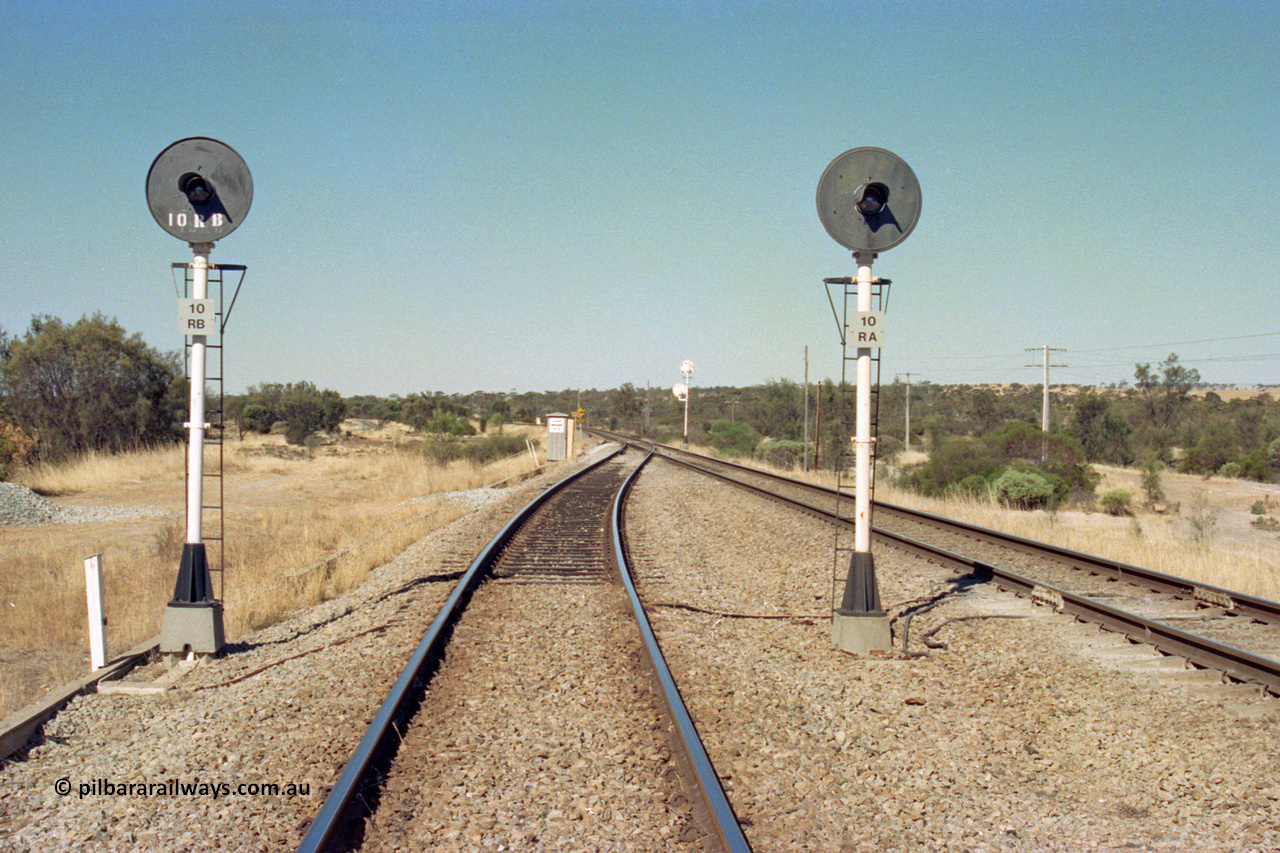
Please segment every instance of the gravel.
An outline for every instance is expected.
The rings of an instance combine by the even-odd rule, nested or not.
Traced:
[[[983,586],[948,595],[911,623],[912,648],[930,631],[948,647],[923,654],[860,658],[840,653],[829,640],[834,534],[819,522],[656,462],[640,477],[626,514],[642,590],[667,656],[755,850],[1073,851],[1098,849],[1259,851],[1280,849],[1280,749],[1273,700],[1245,701],[1237,691],[1184,685],[1097,663],[1098,632]],[[164,696],[92,695],[79,698],[45,727],[45,741],[0,770],[0,850],[286,850],[295,847],[417,639],[451,589],[454,575],[515,511],[563,470],[512,489],[408,549],[360,588],[256,634],[194,671]],[[590,824],[594,814],[562,797],[578,769],[607,761],[632,769],[632,785],[655,749],[650,743],[599,745],[571,734],[579,686],[559,683],[527,688],[520,701],[547,702],[545,728],[499,727],[480,737],[508,767],[439,765],[447,789],[463,799],[480,784],[546,786],[548,818]],[[948,589],[945,572],[886,549],[876,551],[882,598],[894,617],[911,602]],[[417,849],[551,849],[526,833],[530,815],[497,811],[477,835],[462,834]],[[512,607],[508,626],[555,634],[564,607],[538,598],[539,623]],[[97,781],[165,786],[145,792],[106,793]],[[514,637],[482,654],[499,657],[537,639]],[[239,785],[280,784],[281,791],[255,794]],[[171,794],[170,781],[207,790]],[[606,699],[614,686],[590,687]],[[694,849],[671,837],[669,849]],[[587,639],[582,654],[605,641]]]
[[[1184,686],[1096,663],[1094,647],[1134,647],[986,586],[950,596],[912,620],[913,649],[930,630],[949,647],[922,655],[857,658],[838,651],[829,639],[834,536],[831,528],[667,466],[650,466],[641,477],[627,516],[646,601],[680,603],[680,607],[653,607],[655,628],[739,815],[756,850],[868,850],[1065,851],[1100,849],[1261,851],[1280,849],[1280,794],[1275,699],[1252,698],[1242,687]],[[882,547],[875,558],[883,601],[893,617],[913,602],[947,590],[949,574]],[[895,643],[900,648],[902,619],[894,621]]]
[[[454,586],[457,573],[512,515],[549,481],[545,476],[533,479],[415,544],[353,591],[257,632],[231,647],[223,657],[199,666],[163,695],[92,694],[76,698],[44,728],[43,741],[0,771],[0,851],[107,850],[187,851],[210,850],[280,851],[295,848],[424,630]],[[158,664],[129,678],[143,683],[164,673]],[[114,787],[125,782],[150,786],[121,793]],[[262,784],[280,785],[277,791],[262,794]]]
[[[0,482],[0,526],[37,525],[67,523],[87,523],[148,516],[164,516],[173,514],[173,510],[156,507],[75,507],[61,506],[16,483]]]

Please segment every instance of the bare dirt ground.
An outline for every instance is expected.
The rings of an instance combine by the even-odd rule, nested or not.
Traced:
[[[1103,477],[1098,494],[1117,488],[1127,489],[1133,495],[1137,518],[1162,518],[1168,521],[1175,517],[1187,520],[1200,492],[1207,503],[1206,512],[1212,520],[1213,534],[1225,544],[1249,547],[1261,546],[1274,554],[1276,565],[1280,568],[1280,533],[1263,531],[1252,524],[1260,516],[1252,512],[1254,504],[1262,503],[1264,515],[1280,518],[1280,485],[1225,478],[1162,472],[1161,479],[1169,510],[1167,514],[1154,513],[1140,506],[1144,499],[1139,471],[1132,469],[1093,465]]]

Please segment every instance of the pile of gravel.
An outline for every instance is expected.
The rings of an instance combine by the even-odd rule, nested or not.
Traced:
[[[28,525],[53,523],[61,520],[63,509],[51,501],[36,494],[29,489],[14,483],[0,482],[0,526]]]
[[[0,481],[0,526],[38,525],[60,523],[85,523],[148,516],[161,516],[173,514],[171,510],[158,507],[62,507],[18,484]]]

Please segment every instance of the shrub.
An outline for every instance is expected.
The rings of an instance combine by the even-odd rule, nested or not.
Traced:
[[[466,439],[453,435],[442,434],[431,437],[420,450],[427,456],[439,464],[443,465],[456,460],[467,460],[476,465],[480,465],[526,452],[525,439],[517,435],[503,434],[490,434],[478,439]],[[535,438],[532,443],[535,447],[539,446],[539,441]]]
[[[989,487],[988,479],[976,474],[965,477],[953,488],[956,492],[969,495],[978,496],[985,494]]]
[[[934,450],[925,464],[907,473],[900,483],[905,487],[929,496],[943,495],[953,485],[976,475],[985,482],[998,474],[1002,466],[982,441],[968,437],[945,442]]]
[[[18,427],[5,421],[0,421],[0,481],[8,480],[15,468],[24,464],[34,448],[35,441]]]
[[[1101,495],[1099,500],[1106,512],[1114,516],[1126,516],[1132,514],[1132,494],[1126,489],[1113,489]]]
[[[996,478],[992,485],[993,492],[998,500],[1011,507],[1023,509],[1034,509],[1048,505],[1054,492],[1053,487],[1044,476],[1030,471],[1024,471],[1010,468]]]
[[[279,415],[286,421],[286,440],[289,444],[304,445],[311,434],[318,431],[332,432],[340,423],[345,415],[345,404],[337,392],[330,390],[318,391],[314,384],[304,381],[286,386],[281,398]]]
[[[762,461],[781,467],[797,467],[802,463],[806,446],[803,442],[787,440],[765,440],[759,446],[756,452],[756,457]]]
[[[1162,486],[1161,474],[1165,465],[1154,452],[1149,452],[1144,458],[1141,468],[1141,485],[1146,497],[1148,505],[1152,506],[1165,500],[1166,496]]]
[[[269,434],[276,419],[275,413],[262,405],[256,404],[249,404],[243,408],[243,423],[246,428],[262,434]]]
[[[1227,478],[1239,478],[1242,473],[1242,466],[1237,462],[1233,461],[1229,461],[1220,466],[1217,472],[1219,476]]]
[[[110,453],[170,441],[179,437],[186,386],[179,356],[173,353],[162,354],[146,344],[138,334],[128,335],[118,321],[96,313],[69,325],[55,317],[33,317],[27,334],[0,347],[0,395],[5,398],[6,419],[39,441],[32,452],[42,461],[49,462],[92,450]]]
[[[721,420],[711,424],[709,437],[712,447],[729,456],[751,456],[760,440],[760,435],[752,428],[743,424]]]

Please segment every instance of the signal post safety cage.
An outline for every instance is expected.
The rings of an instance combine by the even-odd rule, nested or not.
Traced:
[[[856,379],[857,346],[850,355],[848,333],[851,301],[856,315],[857,307],[858,281],[851,277],[834,277],[823,279],[834,316],[838,326],[842,346],[841,377],[839,391],[838,418],[843,431],[837,440],[837,456],[833,463],[836,475],[836,515],[842,515],[841,502],[854,500],[853,490],[846,492],[847,476],[854,468],[854,437],[856,433],[856,418],[848,413],[854,408],[846,402],[856,389],[848,383],[849,365],[853,362]],[[836,525],[832,582],[832,602],[839,602],[852,556],[855,551],[853,527]],[[881,348],[871,349],[873,377],[871,392],[871,436],[878,438],[878,421],[880,394]],[[890,279],[872,278],[872,311],[887,311]],[[872,443],[870,481],[873,500],[876,475],[876,444]],[[821,448],[815,447],[815,469]],[[838,309],[833,290],[840,298]]]
[[[209,572],[217,575],[216,598],[223,601],[225,592],[224,455],[225,426],[224,413],[224,338],[227,322],[248,268],[243,265],[209,263],[208,268],[208,283],[211,295],[216,292],[216,322],[215,334],[206,335],[206,349],[217,352],[216,363],[211,358],[207,363],[208,367],[216,366],[211,375],[206,371],[206,390],[212,385],[216,393],[205,395],[214,404],[206,408],[207,429],[205,434],[206,462],[209,446],[216,447],[216,464],[208,469],[202,464],[201,468],[204,485],[202,502],[201,537],[206,546]],[[180,299],[191,298],[194,264],[175,261],[172,265],[175,291]],[[189,384],[191,380],[191,336],[184,336],[184,374]],[[230,304],[225,301],[225,292],[231,286],[230,279],[235,281]],[[177,269],[185,271],[180,291],[177,277]],[[192,449],[188,441],[186,452],[189,458]]]

